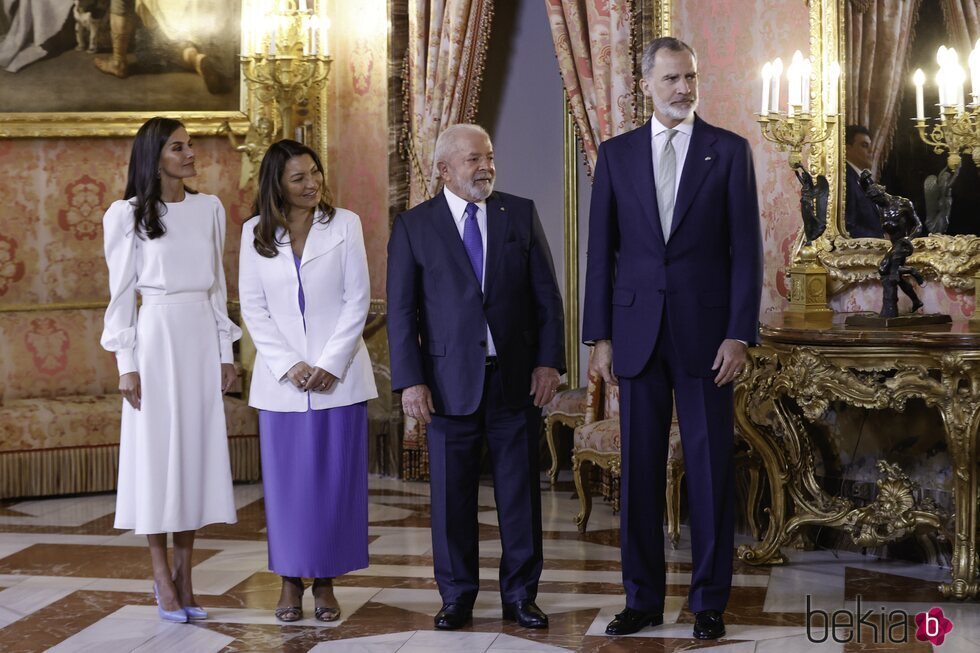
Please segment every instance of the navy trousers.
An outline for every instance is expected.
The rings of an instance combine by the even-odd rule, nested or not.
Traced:
[[[427,429],[431,488],[431,524],[435,576],[443,602],[473,606],[479,587],[479,555],[478,492],[484,441],[491,459],[494,492],[502,546],[499,574],[501,601],[508,603],[535,598],[543,563],[537,430],[533,425],[541,412],[530,404],[518,410],[508,408],[504,402],[501,376],[495,366],[487,366],[481,404],[474,414],[463,416],[434,415]]]
[[[693,570],[689,593],[689,608],[695,612],[708,609],[724,611],[731,589],[734,540],[734,472],[733,467],[734,443],[733,384],[717,388],[712,379],[687,375],[674,341],[683,334],[672,333],[665,310],[658,340],[650,360],[637,377],[620,378],[622,475],[621,480],[621,548],[623,580],[629,608],[656,613],[664,609],[666,575],[664,555],[664,509],[669,430],[672,417],[672,407],[675,402],[683,449],[691,535]]]

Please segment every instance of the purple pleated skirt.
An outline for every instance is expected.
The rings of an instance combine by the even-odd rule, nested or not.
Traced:
[[[282,576],[313,578],[335,577],[368,566],[367,410],[365,401],[354,405],[321,410],[309,409],[303,413],[259,411],[259,426],[270,570]]]

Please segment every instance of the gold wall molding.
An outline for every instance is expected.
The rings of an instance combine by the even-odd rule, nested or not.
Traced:
[[[27,303],[13,304],[0,304],[0,313],[19,312],[38,312],[57,311],[76,310],[105,309],[108,303],[105,299],[96,301],[78,302],[61,302],[41,303],[31,304]]]
[[[567,374],[567,384],[570,389],[578,388],[580,384],[580,365],[579,361],[580,343],[579,308],[579,252],[578,169],[578,143],[574,121],[566,92],[564,96],[563,133],[563,192],[565,283],[565,351]],[[557,473],[556,458],[553,451],[552,456],[554,472]]]
[[[243,135],[248,131],[249,121],[245,111],[199,112],[172,112],[116,112],[94,113],[27,113],[5,114],[0,124],[0,137],[11,138],[99,137],[133,137],[141,125],[154,116],[164,116],[180,120],[192,136],[219,136],[226,132],[225,124],[234,134]]]

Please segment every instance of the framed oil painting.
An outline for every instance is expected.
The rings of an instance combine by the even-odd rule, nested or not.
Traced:
[[[0,137],[97,136],[130,135],[151,115],[166,115],[180,118],[194,134],[219,134],[225,122],[237,133],[247,128],[246,97],[239,71],[241,3],[235,0],[0,0]]]

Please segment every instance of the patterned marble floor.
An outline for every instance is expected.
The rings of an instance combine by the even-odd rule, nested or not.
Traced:
[[[441,605],[432,576],[427,485],[373,477],[370,484],[370,567],[335,581],[344,617],[336,624],[322,624],[310,618],[289,626],[280,625],[271,614],[278,597],[279,579],[267,570],[261,485],[236,486],[239,523],[206,528],[198,534],[194,576],[199,601],[211,612],[210,620],[189,625],[159,622],[149,590],[150,567],[144,538],[112,529],[114,495],[0,502],[0,652],[70,652],[179,651],[183,653],[266,651],[389,652],[672,651],[712,648],[714,653],[824,651],[939,651],[955,653],[980,650],[980,610],[977,603],[940,602],[936,586],[949,572],[938,568],[883,561],[850,553],[790,552],[791,564],[773,569],[736,564],[726,639],[705,643],[691,638],[693,617],[685,602],[691,570],[689,542],[685,531],[678,549],[669,553],[666,624],[624,639],[604,636],[605,623],[623,606],[616,517],[598,499],[587,534],[578,535],[572,521],[578,507],[566,478],[555,491],[544,490],[545,565],[537,603],[551,616],[551,628],[541,631],[526,630],[501,620],[496,581],[500,544],[490,485],[481,488],[481,590],[472,627],[454,633],[433,631],[432,616]],[[954,626],[940,646],[916,640],[915,614],[939,606]],[[836,613],[837,630],[829,630],[816,610]],[[314,612],[307,592],[305,614]]]

